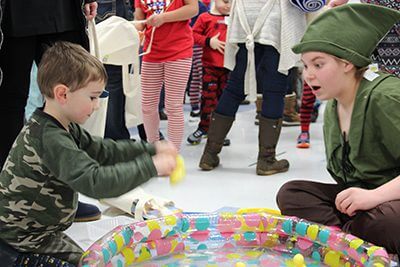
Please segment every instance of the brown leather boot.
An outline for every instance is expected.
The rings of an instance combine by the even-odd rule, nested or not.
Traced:
[[[296,109],[297,105],[297,100],[296,95],[297,94],[293,93],[292,94],[286,95],[284,101],[283,123],[283,126],[299,126],[300,124],[300,117]]]
[[[235,118],[222,115],[214,112],[211,118],[210,126],[208,132],[208,136],[206,145],[204,149],[203,154],[200,161],[199,166],[202,170],[208,171],[213,169],[219,165],[219,159],[218,154],[221,150],[224,143],[225,138],[231,127]]]
[[[281,172],[286,172],[289,168],[289,163],[286,159],[278,160],[275,158],[276,154],[276,148],[279,138],[281,130],[282,124],[282,119],[270,119],[260,116],[259,135],[259,151],[257,165],[257,175],[270,175]]]

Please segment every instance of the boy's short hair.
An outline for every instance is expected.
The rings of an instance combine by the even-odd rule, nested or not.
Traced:
[[[38,68],[37,80],[41,92],[45,97],[54,98],[53,89],[57,84],[62,84],[69,87],[70,91],[74,91],[84,87],[90,82],[97,81],[107,82],[107,73],[102,63],[95,57],[79,45],[67,42],[57,42],[45,51]]]

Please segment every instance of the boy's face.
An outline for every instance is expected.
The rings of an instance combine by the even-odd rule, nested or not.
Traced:
[[[72,92],[67,92],[67,102],[64,107],[66,118],[69,122],[74,122],[80,124],[85,123],[87,119],[91,116],[93,112],[99,108],[99,97],[103,91],[105,84],[101,81],[93,81],[88,83],[85,87],[79,89]]]
[[[329,54],[321,52],[306,52],[302,54],[302,60],[304,64],[303,76],[305,81],[311,88],[316,97],[321,100],[326,100],[340,97],[344,90],[346,90],[344,81],[346,80],[345,62]]]
[[[231,7],[230,0],[215,0],[215,7],[220,14],[225,15],[229,15],[230,11],[230,5]]]

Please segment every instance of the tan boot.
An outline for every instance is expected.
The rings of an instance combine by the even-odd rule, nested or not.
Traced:
[[[278,160],[275,158],[276,152],[276,147],[279,139],[282,123],[281,119],[276,120],[267,118],[260,116],[259,135],[259,151],[257,165],[257,175],[270,175],[281,172],[286,172],[289,168],[289,163],[286,159]]]
[[[296,126],[300,125],[300,117],[296,109],[297,105],[297,101],[295,92],[291,94],[285,96],[284,104],[283,121],[283,126]]]
[[[262,95],[259,95],[258,93],[257,98],[255,103],[256,105],[256,110],[255,125],[259,125],[259,117],[261,116],[261,112],[262,108],[263,99]]]
[[[213,113],[211,120],[210,126],[208,132],[208,136],[206,145],[204,149],[203,154],[200,161],[199,166],[202,170],[208,171],[213,169],[219,165],[219,159],[218,155],[220,152],[224,143],[225,138],[231,127],[234,120],[234,118],[218,114],[219,113]]]

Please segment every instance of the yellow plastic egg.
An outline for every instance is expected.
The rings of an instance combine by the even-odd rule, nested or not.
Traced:
[[[170,184],[174,185],[182,181],[184,177],[186,174],[184,161],[182,156],[180,155],[178,155],[176,159],[176,167],[172,173],[170,175]]]
[[[298,253],[299,254],[296,254],[293,258],[293,262],[296,267],[299,267],[304,266],[304,261],[305,263],[303,255]]]
[[[235,267],[246,267],[246,264],[242,262],[237,262],[235,265]]]

